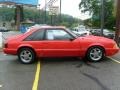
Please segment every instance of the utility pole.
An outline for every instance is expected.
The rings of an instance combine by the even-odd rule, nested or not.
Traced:
[[[115,40],[119,46],[120,41],[119,43],[120,30],[120,0],[117,0],[117,5],[116,18],[116,29],[115,36]]]
[[[103,36],[104,23],[104,0],[101,0],[101,36]]]
[[[20,18],[21,20],[20,15],[20,6],[18,5],[16,5],[16,22],[17,28],[15,29],[19,30],[20,28]]]
[[[20,5],[16,5],[15,14],[15,19],[16,29],[19,30],[20,28],[21,21],[22,23],[24,20],[23,8],[24,7]]]

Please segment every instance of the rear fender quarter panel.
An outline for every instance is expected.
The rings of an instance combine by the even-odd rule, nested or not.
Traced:
[[[38,57],[41,56],[42,56],[42,50],[41,49],[37,49],[33,46],[29,44],[21,44],[23,45],[18,46],[17,50],[18,52],[19,48],[24,47],[32,48]]]
[[[17,49],[18,50],[23,47],[28,47],[34,49],[34,47],[32,45],[28,44],[21,44],[23,45],[19,45]]]
[[[29,44],[22,44],[18,46],[18,48],[25,47],[29,47],[33,48],[33,46]]]
[[[23,44],[19,46],[18,46],[17,50],[22,47],[29,47],[34,49],[32,45],[28,44]]]

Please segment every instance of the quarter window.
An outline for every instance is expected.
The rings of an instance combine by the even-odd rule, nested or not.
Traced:
[[[38,30],[36,31],[30,35],[24,40],[28,41],[32,41],[30,40],[36,41],[43,40],[44,34],[44,30]]]

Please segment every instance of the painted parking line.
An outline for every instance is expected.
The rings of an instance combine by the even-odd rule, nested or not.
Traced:
[[[115,62],[120,64],[120,61],[117,60],[113,58],[109,57],[106,58],[108,58]]]
[[[40,61],[38,61],[37,66],[35,77],[33,84],[32,90],[37,90],[39,81],[40,71]]]

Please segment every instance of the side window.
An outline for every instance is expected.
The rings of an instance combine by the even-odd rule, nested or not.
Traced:
[[[44,30],[38,30],[36,31],[30,35],[24,40],[27,41],[33,41],[31,40],[36,41],[43,40],[44,34]]]
[[[73,37],[70,35],[70,34],[63,30],[47,30],[46,33],[46,39],[49,40],[68,40]]]

